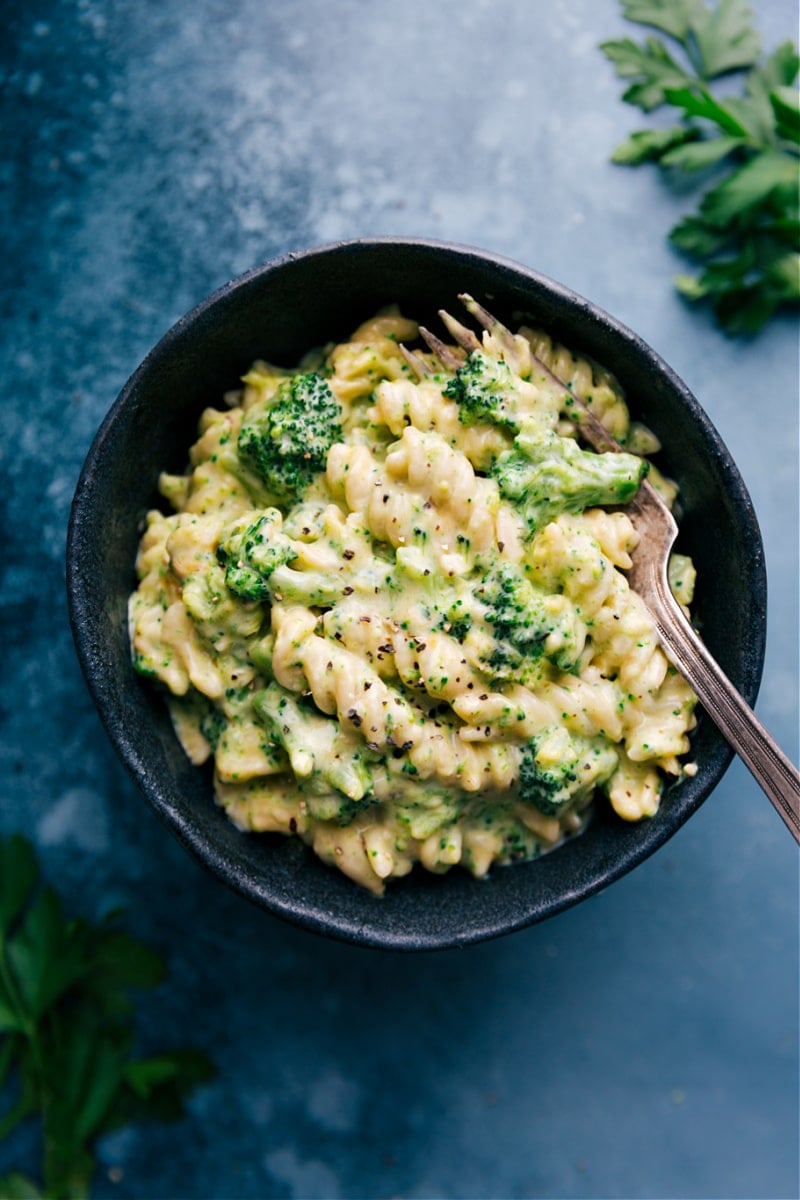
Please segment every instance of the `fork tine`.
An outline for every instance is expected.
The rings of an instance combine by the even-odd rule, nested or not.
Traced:
[[[474,332],[462,324],[444,309],[439,309],[439,316],[456,343],[464,349],[467,353],[480,348],[480,342]]]
[[[432,374],[432,370],[423,358],[407,348],[403,343],[399,343],[399,349],[402,356],[407,364],[417,377],[420,380]]]
[[[568,416],[573,419],[584,439],[596,450],[602,452],[608,451],[617,452],[623,449],[587,404],[583,401],[536,355],[531,352],[531,361],[535,368],[547,381],[561,393]]]
[[[464,355],[448,346],[423,326],[419,326],[420,335],[445,368],[455,373],[462,364]]]
[[[547,379],[549,383],[560,391],[564,399],[566,409],[574,419],[586,441],[598,451],[621,451],[620,446],[586,404],[575,395],[538,356],[531,351],[531,361],[539,372]],[[458,298],[482,326],[495,337],[507,351],[516,351],[515,336],[496,318],[469,294],[463,292]]]
[[[468,311],[479,323],[483,328],[497,339],[506,351],[513,354],[517,351],[517,344],[513,333],[468,293],[462,293],[458,297]]]

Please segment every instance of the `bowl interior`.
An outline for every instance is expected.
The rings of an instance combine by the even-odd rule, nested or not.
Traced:
[[[689,817],[719,781],[732,754],[712,723],[701,712],[693,743],[699,774],[669,787],[656,818],[631,826],[617,819],[603,803],[586,834],[533,863],[495,869],[488,881],[478,881],[458,869],[441,878],[417,870],[378,900],[323,864],[301,845],[279,836],[240,834],[214,804],[209,774],[190,765],[173,733],[163,700],[131,667],[125,606],[135,583],[134,562],[143,516],[160,503],[155,484],[160,469],[183,470],[200,411],[234,386],[256,357],[290,367],[312,346],[345,338],[364,319],[393,301],[410,315],[437,329],[440,306],[458,312],[457,293],[467,290],[507,323],[524,317],[613,370],[624,386],[632,413],[654,430],[664,444],[659,465],[680,483],[683,512],[679,548],[693,557],[699,573],[695,612],[704,639],[728,676],[752,704],[763,667],[766,596],[761,540],[749,497],[724,445],[695,399],[652,349],[598,308],[533,271],[469,248],[419,241],[377,240],[344,243],[287,257],[250,273],[220,290],[174,326],[127,383],[97,434],[84,465],[73,502],[68,543],[68,585],[72,626],[84,674],[109,736],[131,774],[164,822],[211,871],[252,901],[307,928],[353,942],[392,948],[429,949],[464,944],[507,933],[558,912],[613,882],[664,843]]]

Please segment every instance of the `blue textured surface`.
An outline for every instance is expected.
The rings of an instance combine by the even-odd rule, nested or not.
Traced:
[[[142,1009],[142,1040],[152,1048],[190,1038],[218,1061],[220,1077],[196,1095],[181,1127],[129,1128],[101,1143],[97,1197],[750,1197],[797,1197],[798,872],[796,847],[744,768],[734,763],[715,795],[663,851],[599,897],[538,928],[464,951],[413,956],[365,951],[323,941],[264,916],[206,876],[166,833],[134,791],[105,740],[77,669],[63,601],[63,541],[72,490],[93,433],[126,377],[170,323],[218,284],[272,255],[341,237],[406,233],[472,243],[512,256],[593,299],[647,339],[695,391],[736,458],[760,516],[770,584],[768,657],[758,712],[782,744],[797,759],[797,322],[785,318],[753,343],[733,343],[675,296],[669,280],[679,267],[664,234],[691,202],[647,170],[629,172],[609,164],[611,150],[641,119],[619,100],[620,86],[596,44],[630,32],[613,0],[444,0],[393,5],[386,0],[180,0],[160,6],[129,0],[46,0],[4,5],[2,186],[3,638],[0,829],[28,832],[70,906],[91,916],[123,903],[137,933],[160,948],[172,968],[169,984]],[[769,48],[796,32],[794,0],[761,0],[757,20]],[[32,1141],[0,1142],[0,1173],[12,1165],[36,1169]]]

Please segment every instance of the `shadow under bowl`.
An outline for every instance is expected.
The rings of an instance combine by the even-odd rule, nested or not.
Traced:
[[[457,294],[467,290],[509,325],[524,318],[613,371],[624,387],[633,416],[655,431],[663,445],[658,464],[680,485],[682,512],[679,549],[693,557],[699,574],[693,613],[711,653],[751,705],[755,701],[764,659],[766,586],[761,538],[749,496],[725,445],[691,392],[647,344],[595,305],[530,269],[481,250],[426,240],[380,239],[351,241],[291,254],[256,269],[224,286],[180,320],[153,349],[122,390],[94,439],[77,485],[70,518],[67,559],[70,618],[81,666],[104,726],[122,761],[156,812],[176,836],[215,876],[264,909],[307,929],[355,944],[392,949],[424,950],[460,946],[506,934],[552,916],[605,888],[661,847],[697,809],[723,776],[733,753],[701,710],[692,745],[699,772],[667,787],[657,816],[634,825],[622,822],[601,801],[588,831],[536,861],[494,869],[485,881],[457,869],[438,877],[418,869],[377,898],[326,866],[294,838],[240,833],[214,802],[209,771],[191,766],[174,734],[162,696],[132,669],[127,626],[127,599],[136,584],[134,565],[144,514],[162,503],[156,488],[160,470],[183,471],[202,408],[217,404],[257,357],[290,367],[312,346],[345,339],[359,323],[390,302],[435,329],[440,306],[457,312]]]

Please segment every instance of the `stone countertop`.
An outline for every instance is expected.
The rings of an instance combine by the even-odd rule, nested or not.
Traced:
[[[646,32],[623,22],[616,0],[406,0],[178,0],[160,5],[131,0],[12,0],[4,6],[2,204],[3,639],[0,830],[28,833],[70,907],[91,916],[124,904],[133,929],[169,960],[169,982],[141,1007],[142,1039],[152,1048],[191,1039],[218,1062],[219,1077],[194,1095],[182,1125],[127,1128],[100,1143],[95,1196],[151,1198],[326,1197],[776,1198],[797,1196],[798,858],[790,837],[744,768],[735,762],[714,795],[664,849],[606,892],[544,925],[463,951],[416,955],[373,952],[325,941],[264,915],[211,879],[169,836],[134,790],[103,734],[77,667],[66,616],[63,557],[68,508],[81,463],[98,425],[130,371],[176,318],[228,278],[277,254],[343,237],[414,234],[479,245],[515,258],[593,299],[643,336],[693,389],[728,444],[752,495],[764,535],[770,590],[768,655],[758,712],[782,745],[797,759],[797,322],[785,317],[752,342],[731,341],[674,293],[670,279],[681,267],[665,236],[693,199],[648,168],[630,172],[608,162],[615,145],[646,120],[620,100],[621,86],[597,44]],[[760,0],[756,17],[768,49],[796,33],[794,0]],[[0,1174],[13,1165],[36,1171],[31,1141],[21,1134],[0,1144]]]

